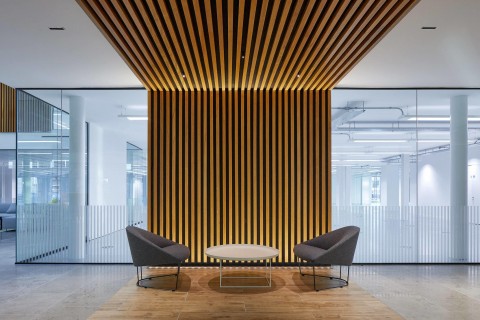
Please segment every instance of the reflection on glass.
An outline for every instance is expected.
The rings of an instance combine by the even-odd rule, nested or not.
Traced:
[[[9,150],[1,149],[0,152],[0,204],[9,204],[16,203],[16,178],[15,180],[16,172],[16,161],[15,150]]]
[[[18,205],[68,203],[69,137],[69,115],[58,107],[48,103],[25,92],[18,91],[18,120],[19,126],[17,136],[18,186]]]
[[[146,206],[146,190],[147,168],[146,154],[142,149],[130,143],[127,143],[127,204],[131,206]]]
[[[480,90],[333,90],[332,97],[332,209],[333,229],[348,224],[360,225],[362,229],[356,262],[480,262],[480,209],[478,205],[480,197],[480,180],[478,174],[480,167]]]
[[[415,162],[416,146],[416,122],[408,119],[411,114],[415,115],[416,105],[416,94],[414,90],[333,90],[332,97],[332,176],[335,187],[332,191],[332,201],[334,205],[345,206],[358,205],[395,206],[405,206],[416,204],[409,194],[410,186],[410,175]],[[401,189],[401,184],[409,186]]]
[[[139,115],[146,114],[146,92],[142,90],[29,90],[25,92],[18,89],[17,104],[18,108],[17,117],[18,128],[17,149],[19,221],[17,231],[17,261],[23,263],[36,262],[114,263],[131,261],[124,229],[127,225],[146,226],[146,156],[141,147],[146,147],[146,121],[131,121],[119,115],[126,111],[130,114]],[[86,197],[80,193],[84,184]],[[132,143],[126,148],[127,141]],[[82,147],[85,142],[85,154]]]

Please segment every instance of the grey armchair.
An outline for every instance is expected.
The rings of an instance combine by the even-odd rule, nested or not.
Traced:
[[[315,280],[317,277],[328,278],[337,281],[337,285],[328,287],[333,288],[348,286],[350,266],[352,265],[353,260],[360,229],[355,226],[348,226],[330,232],[299,244],[295,245],[294,252],[298,260],[300,273],[303,277],[304,275],[313,276],[314,282],[314,289],[318,291]],[[340,265],[340,277],[315,275],[315,266],[321,265]],[[301,264],[302,259],[312,266],[313,274],[302,273]],[[347,266],[348,270],[347,279],[342,279],[342,266]]]
[[[140,283],[145,280],[149,280],[153,278],[171,276],[176,276],[176,283],[175,287],[172,291],[176,290],[178,286],[178,279],[181,263],[185,261],[190,255],[190,251],[188,247],[142,229],[132,226],[127,226],[126,231],[134,266],[137,266],[137,286],[148,288]],[[178,265],[177,272],[173,274],[169,274],[144,278],[143,277],[142,266],[159,266],[161,265]]]

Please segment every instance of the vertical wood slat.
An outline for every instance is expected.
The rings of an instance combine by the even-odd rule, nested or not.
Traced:
[[[184,219],[182,217],[184,213],[183,209],[184,199],[184,190],[185,183],[179,183],[180,181],[184,182],[183,171],[183,149],[184,151],[183,133],[182,131],[184,123],[183,113],[184,105],[183,96],[182,92],[179,92],[178,109],[178,146],[177,150],[178,154],[178,187],[177,185],[178,197],[178,212],[175,216],[178,221],[178,238],[181,242],[185,243],[183,236],[184,223]]]
[[[189,231],[189,230],[197,227],[196,198],[196,160],[195,156],[196,136],[195,124],[196,126],[195,117],[196,111],[195,104],[196,100],[194,95],[190,95],[189,99],[190,109],[190,149],[190,187],[191,185],[190,194],[190,203],[191,205],[189,213],[190,223],[190,227],[187,231],[190,241],[189,247],[192,249],[194,248],[194,244],[197,242],[196,237],[197,232],[193,233]],[[194,251],[192,253],[191,257],[195,257]]]
[[[208,130],[207,126],[208,114],[208,101],[209,101],[208,97],[207,92],[203,91],[202,94],[202,127],[201,136],[203,137],[202,144],[202,189],[203,193],[202,202],[202,216],[203,214],[202,231],[203,237],[202,248],[208,247],[208,241],[209,231],[208,222],[209,214],[208,205],[209,207],[208,198],[208,170],[207,155],[209,151],[208,148]],[[206,257],[203,254],[201,257],[201,261],[204,262]],[[212,229],[211,232],[215,232]]]
[[[239,152],[238,156],[240,156],[240,169],[239,173],[240,185],[240,202],[239,206],[240,222],[240,243],[245,243],[246,231],[245,227],[246,223],[246,208],[245,203],[246,199],[245,195],[246,187],[246,176],[245,155],[247,151],[245,140],[246,125],[245,121],[246,101],[247,91],[245,91],[240,94],[240,128],[239,132],[240,138]]]
[[[207,247],[223,243],[250,243],[271,245],[280,249],[280,255],[276,263],[294,263],[293,246],[297,243],[329,230],[330,216],[327,185],[330,173],[328,158],[325,154],[329,149],[329,112],[324,109],[330,97],[328,92],[276,90],[246,90],[232,91],[221,90],[181,92],[177,93],[150,91],[151,111],[150,135],[155,146],[149,154],[149,167],[153,181],[151,192],[160,194],[150,197],[149,225],[151,230],[181,243],[188,244],[192,252],[189,263],[204,263],[209,261],[203,254]]]
[[[265,245],[270,246],[271,244],[271,228],[272,222],[271,207],[272,191],[271,176],[272,176],[271,171],[271,150],[272,146],[271,141],[271,117],[270,96],[270,92],[266,92],[263,96],[265,103],[265,145],[265,184],[265,226],[263,232],[266,234],[264,235],[265,241]]]
[[[202,202],[201,198],[202,192],[202,160],[201,156],[202,152],[202,139],[201,141],[202,133],[201,129],[202,125],[201,119],[202,117],[202,107],[201,95],[197,93],[196,98],[196,104],[194,107],[196,110],[196,125],[195,130],[197,139],[196,148],[195,153],[196,151],[196,207],[197,211],[196,216],[196,226],[191,226],[191,230],[194,230],[194,235],[196,234],[197,238],[193,247],[191,256],[193,261],[201,262],[203,260],[203,256],[200,250],[202,247],[202,232],[204,231],[202,228],[203,221],[202,216],[203,216],[202,209]]]
[[[286,98],[288,98],[290,104],[289,113],[289,127],[290,125],[289,133],[290,139],[289,154],[290,160],[289,165],[290,177],[289,179],[290,183],[289,190],[290,188],[289,196],[290,194],[289,217],[289,226],[287,231],[289,236],[288,244],[291,249],[295,244],[295,237],[297,233],[296,226],[296,216],[300,216],[299,215],[296,210],[295,204],[296,204],[295,198],[296,192],[296,180],[295,178],[297,169],[296,166],[294,149],[295,151],[295,112],[297,111],[293,110],[296,108],[295,101],[297,94],[289,94],[286,91]],[[292,253],[290,250],[288,260],[292,260]]]
[[[166,148],[164,153],[166,156],[166,168],[165,170],[166,174],[166,178],[164,182],[166,189],[166,196],[165,203],[166,205],[164,214],[165,218],[165,226],[160,227],[165,230],[165,236],[170,239],[171,235],[171,228],[170,224],[171,208],[171,176],[172,172],[171,167],[171,154],[172,156],[171,147],[171,128],[172,124],[171,115],[171,107],[172,109],[171,100],[171,96],[170,92],[166,92],[166,97],[165,107],[166,113],[165,117],[166,141]],[[159,125],[162,126],[162,124]]]
[[[17,103],[16,98],[16,90],[0,82],[0,132],[16,132],[16,107]]]
[[[184,220],[184,231],[185,245],[189,247],[190,241],[189,234],[188,230],[190,229],[189,222],[190,222],[191,204],[190,206],[191,198],[190,186],[191,184],[189,167],[190,154],[190,146],[189,142],[190,136],[189,134],[190,130],[190,102],[189,100],[190,96],[185,94],[183,91],[185,108],[183,122],[184,120],[184,166],[183,164],[184,170],[183,184],[185,196],[184,212],[181,213]]]
[[[259,208],[258,204],[260,193],[258,187],[258,180],[259,175],[258,170],[259,161],[258,148],[257,141],[258,143],[258,130],[259,126],[258,122],[258,118],[262,111],[259,105],[257,91],[253,91],[253,105],[257,106],[257,113],[254,108],[252,111],[252,116],[253,122],[252,127],[253,135],[252,139],[253,143],[253,152],[251,160],[252,162],[252,175],[251,173],[252,181],[252,208],[253,232],[252,243],[256,244],[260,244],[257,231],[259,226]]]
[[[239,228],[239,219],[240,215],[239,206],[239,194],[242,192],[239,189],[240,184],[239,183],[239,148],[238,149],[239,143],[239,134],[238,130],[239,124],[239,108],[238,90],[234,90],[234,109],[233,111],[234,115],[233,119],[234,119],[233,127],[234,125],[234,139],[233,146],[234,152],[233,154],[235,166],[234,167],[234,178],[233,189],[235,201],[235,210],[233,214],[235,218],[234,223],[234,227],[235,229]],[[234,232],[235,236],[235,243],[240,243],[240,232]]]

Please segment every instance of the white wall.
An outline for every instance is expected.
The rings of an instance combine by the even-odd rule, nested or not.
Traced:
[[[89,201],[90,205],[126,205],[126,141],[113,132],[102,128],[94,124],[90,123],[89,132]]]
[[[0,149],[16,149],[16,134],[14,133],[0,133]]]
[[[396,164],[389,164],[382,167],[381,172],[381,206],[400,206],[400,166]]]
[[[418,193],[419,205],[450,205],[450,151],[446,151],[429,154],[419,157],[418,170]],[[471,144],[468,148],[468,193],[468,205],[480,205],[480,146]]]
[[[444,206],[449,205],[450,201],[450,151],[445,151],[443,152],[438,152],[425,155],[419,156],[418,161],[418,206]]]
[[[371,176],[369,175],[365,175],[367,176],[362,176],[362,205],[367,206],[371,204],[371,197],[372,191]]]
[[[469,146],[468,169],[468,205],[472,205],[479,206],[480,204],[480,145],[473,145]]]
[[[94,124],[90,123],[89,126],[89,164],[88,162],[89,177],[88,188],[89,204],[94,205],[103,204],[103,192],[104,188],[103,183],[104,183],[103,174],[103,129],[98,126]]]
[[[351,205],[351,198],[350,191],[352,183],[352,175],[350,167],[342,166],[338,166],[335,173],[332,176],[332,192],[333,190],[332,199],[332,205],[347,206]]]

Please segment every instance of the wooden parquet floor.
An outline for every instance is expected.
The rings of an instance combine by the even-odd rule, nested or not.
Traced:
[[[272,272],[272,288],[219,288],[219,268],[182,268],[179,280],[179,288],[175,292],[160,289],[174,288],[175,277],[159,278],[148,282],[153,288],[144,289],[136,286],[136,278],[133,279],[90,317],[90,319],[296,319],[401,319],[401,317],[388,307],[355,284],[353,277],[348,287],[314,291],[312,277],[302,277],[296,268],[274,268]],[[253,268],[224,268],[225,275],[262,275],[264,270]],[[174,269],[150,269],[143,273],[151,275],[174,272]],[[238,279],[228,279],[224,284],[239,285]],[[329,275],[331,269],[318,269],[320,274]],[[328,286],[329,282],[321,280],[316,286]],[[249,285],[264,283],[254,282],[263,280],[247,280]],[[136,269],[132,268],[132,274]]]

